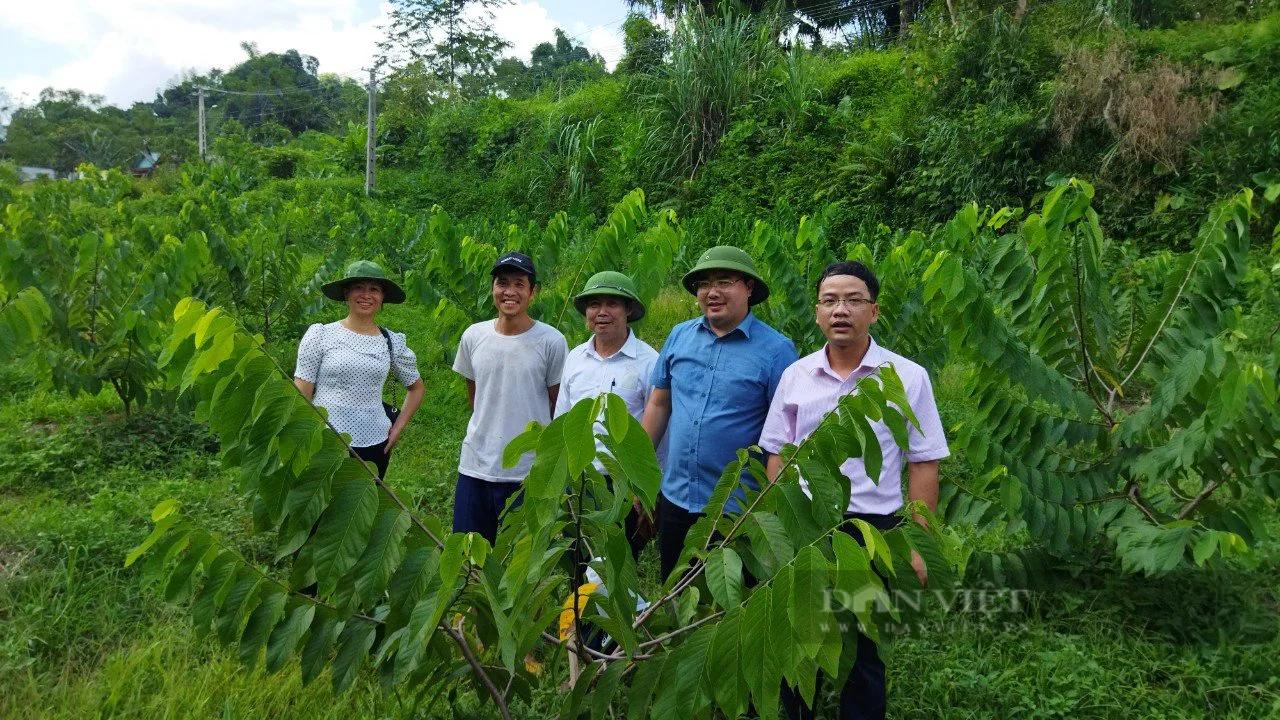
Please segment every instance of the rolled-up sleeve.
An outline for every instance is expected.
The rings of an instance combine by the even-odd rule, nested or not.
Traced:
[[[316,384],[318,377],[318,373],[323,355],[323,344],[322,340],[323,328],[322,324],[317,323],[310,326],[300,341],[294,375],[297,378],[312,384]]]
[[[789,399],[789,392],[791,373],[784,371],[777,383],[777,389],[773,396],[762,430],[759,445],[766,453],[778,455],[785,444],[797,442],[796,432],[797,408]]]
[[[395,354],[392,365],[397,379],[403,386],[408,387],[412,385],[420,379],[420,374],[416,362],[416,355],[413,350],[408,347],[405,334],[392,332]]]
[[[671,389],[671,371],[672,351],[673,347],[678,341],[677,330],[673,330],[666,340],[655,363],[651,378],[651,385],[658,388],[665,389]]]
[[[908,396],[912,411],[919,423],[919,428],[909,424],[908,450],[906,454],[906,462],[924,462],[942,459],[950,455],[939,413],[929,377],[927,371],[921,370],[918,381],[914,383]]]
[[[797,351],[793,342],[788,339],[773,353],[767,390],[768,396],[771,400],[779,389],[781,379],[786,371],[798,358]]]

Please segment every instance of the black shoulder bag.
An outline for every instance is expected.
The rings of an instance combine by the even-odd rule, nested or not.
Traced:
[[[394,361],[394,352],[389,331],[379,325],[379,330],[386,342],[389,355],[389,365],[388,378],[393,379],[395,374]],[[400,415],[401,410],[394,404],[383,401],[382,404],[384,411],[393,426]],[[396,397],[396,393],[393,388],[393,397]]]

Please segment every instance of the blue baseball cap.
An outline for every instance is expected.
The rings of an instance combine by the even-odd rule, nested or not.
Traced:
[[[513,251],[502,254],[497,260],[491,271],[491,276],[496,276],[505,270],[514,270],[525,273],[529,276],[531,283],[536,284],[536,271],[532,259],[523,253]]]

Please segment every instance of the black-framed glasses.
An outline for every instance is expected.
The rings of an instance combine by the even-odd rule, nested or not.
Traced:
[[[866,298],[847,298],[843,299],[826,297],[818,300],[817,305],[825,310],[833,310],[838,306],[844,305],[848,307],[852,310],[861,305],[870,305],[875,303],[874,299]]]
[[[692,283],[695,292],[699,292],[712,289],[719,290],[724,290],[732,286],[743,279],[741,278],[734,278],[732,279],[724,278],[709,280],[699,280]]]

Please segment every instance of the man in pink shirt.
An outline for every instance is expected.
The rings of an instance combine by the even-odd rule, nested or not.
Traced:
[[[872,423],[882,450],[883,462],[879,478],[868,478],[862,458],[848,459],[840,469],[851,481],[851,493],[845,517],[862,519],[882,530],[889,530],[902,520],[895,514],[903,508],[902,470],[907,467],[907,500],[924,502],[930,509],[936,509],[938,498],[938,461],[949,453],[927,371],[917,363],[879,346],[868,332],[878,318],[879,282],[871,270],[859,262],[839,262],[826,267],[819,279],[816,321],[828,341],[823,348],[796,361],[784,371],[766,418],[759,445],[768,455],[767,472],[774,480],[784,466],[778,454],[786,443],[800,444],[861,378],[876,374],[881,366],[892,365],[901,379],[920,428],[910,425],[908,449],[898,447],[888,426],[881,422]],[[884,718],[886,709],[885,668],[873,641],[857,633],[857,661],[841,694],[839,718]],[[813,714],[796,695],[783,688],[782,703],[790,718],[812,718]],[[925,583],[925,567],[913,554],[913,567]],[[862,542],[851,522],[840,528]]]

